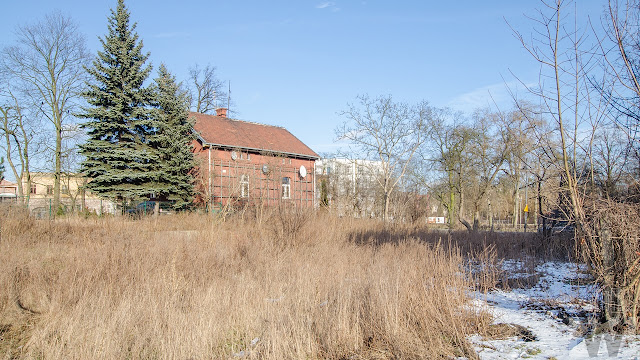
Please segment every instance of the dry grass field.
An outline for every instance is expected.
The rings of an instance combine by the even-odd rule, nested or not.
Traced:
[[[468,292],[474,285],[458,246],[453,246],[445,233],[428,233],[418,229],[388,228],[370,221],[335,218],[322,213],[278,212],[226,219],[194,214],[132,220],[124,218],[67,218],[54,221],[33,220],[19,211],[0,213],[0,359],[350,359],[423,359],[461,357],[477,358],[466,338],[469,334],[483,332],[491,321],[488,315],[476,312],[469,304]],[[482,254],[486,239],[462,251]]]

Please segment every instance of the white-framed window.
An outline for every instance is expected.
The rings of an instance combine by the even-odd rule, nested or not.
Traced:
[[[241,192],[241,196],[242,198],[246,198],[249,197],[249,176],[247,175],[241,175],[240,182]]]
[[[290,199],[290,178],[288,177],[283,177],[282,180],[282,198],[285,199]]]

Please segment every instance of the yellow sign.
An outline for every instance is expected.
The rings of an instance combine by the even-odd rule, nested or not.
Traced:
[[[525,205],[524,212],[529,212],[528,205]]]

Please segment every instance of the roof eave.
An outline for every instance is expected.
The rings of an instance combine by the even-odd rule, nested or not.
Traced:
[[[232,146],[228,145],[211,143],[207,142],[200,136],[198,138],[200,139],[204,147],[211,147],[229,149],[231,150],[236,149],[242,149],[254,152],[265,152],[285,155],[289,157],[294,157],[312,160],[317,160],[321,158],[316,155],[303,154],[287,152],[265,149],[247,147],[239,146]]]

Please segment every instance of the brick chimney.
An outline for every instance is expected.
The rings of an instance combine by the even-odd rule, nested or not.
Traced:
[[[226,108],[217,108],[216,111],[216,115],[222,117],[227,117],[227,113],[228,109]]]

